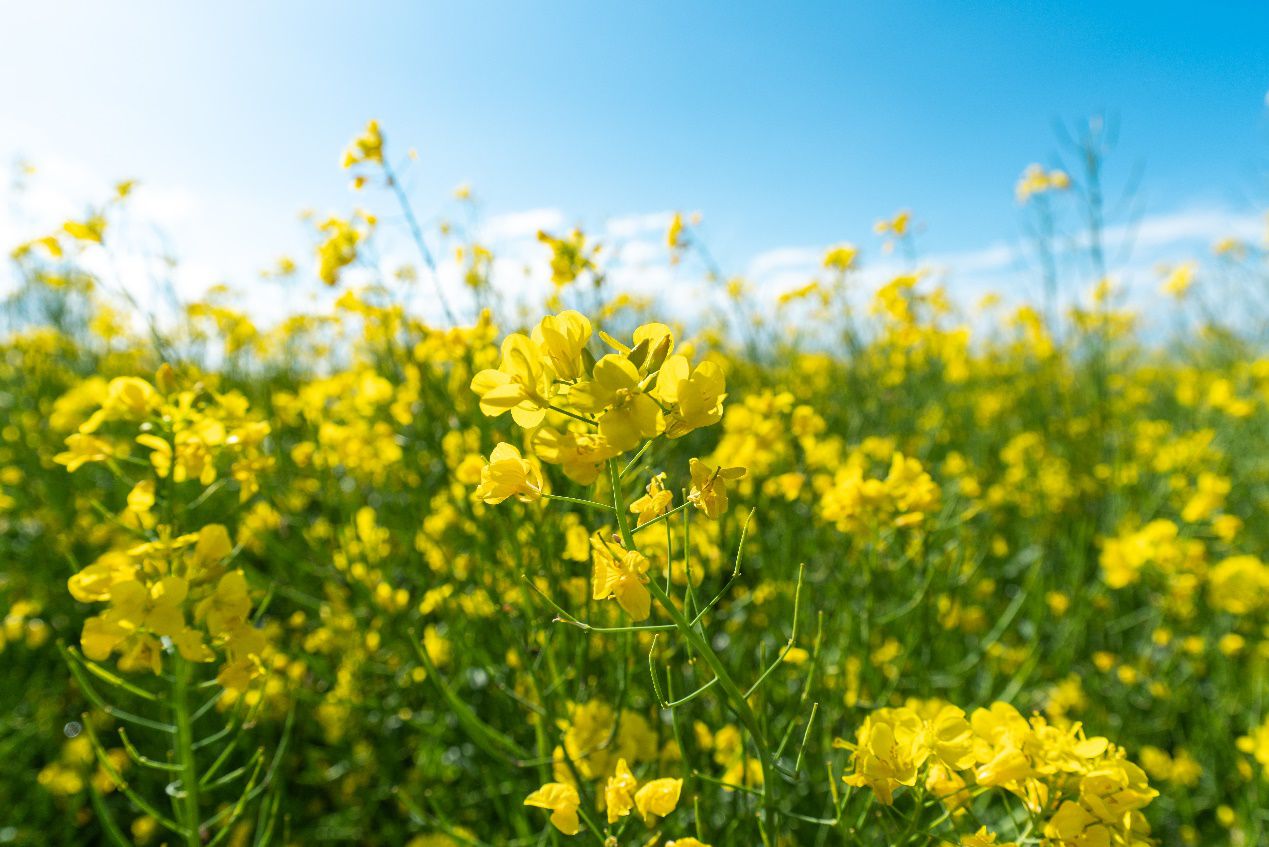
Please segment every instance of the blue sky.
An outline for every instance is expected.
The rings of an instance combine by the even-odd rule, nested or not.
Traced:
[[[921,249],[940,255],[1017,240],[1020,225],[1011,187],[1023,167],[1060,150],[1052,126],[1103,111],[1117,117],[1122,132],[1110,171],[1116,184],[1141,167],[1145,215],[1248,215],[1269,205],[1269,4],[1075,3],[407,3],[259,2],[89,4],[45,1],[0,6],[0,153],[63,168],[63,193],[74,191],[79,173],[89,202],[88,177],[137,177],[170,202],[150,205],[183,256],[209,264],[222,259],[228,273],[305,244],[297,209],[345,210],[355,203],[337,166],[339,151],[369,116],[379,118],[394,144],[421,152],[410,187],[423,213],[440,212],[453,185],[470,181],[490,218],[536,208],[570,224],[675,209],[701,210],[714,252],[736,270],[768,251],[851,240],[873,245],[871,222],[905,206],[924,224]]]

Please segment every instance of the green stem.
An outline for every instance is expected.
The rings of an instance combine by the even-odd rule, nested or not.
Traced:
[[[549,409],[584,423],[597,427],[598,423],[594,420],[583,416],[553,404],[548,404]]]
[[[560,495],[550,494],[544,494],[543,497],[549,500],[553,500],[571,503],[581,505],[606,511],[610,511],[612,507],[608,505],[591,500]]]
[[[198,847],[202,843],[199,828],[200,818],[199,779],[193,746],[193,729],[188,700],[189,676],[189,665],[183,657],[176,655],[174,659],[172,693],[172,704],[176,728],[174,749],[176,764],[180,770],[183,795],[180,800],[182,821],[186,843],[190,847]]]
[[[661,522],[666,521],[676,513],[692,505],[691,503],[684,503],[644,523],[637,526],[632,530],[632,534],[636,533]]]
[[[777,809],[774,794],[774,776],[769,748],[756,716],[745,697],[705,637],[683,614],[656,580],[652,578],[647,585],[650,592],[665,610],[680,633],[702,657],[716,678],[730,705],[747,731],[757,750],[763,777],[762,801],[765,823],[763,834],[764,843],[771,844],[777,843],[776,819]],[[637,550],[626,516],[626,505],[621,491],[620,473],[615,460],[609,459],[608,466],[619,530],[624,544],[628,550]]]

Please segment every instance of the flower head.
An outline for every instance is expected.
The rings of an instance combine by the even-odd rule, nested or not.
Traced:
[[[650,616],[651,596],[647,588],[649,561],[638,551],[628,551],[614,542],[607,542],[597,534],[592,540],[592,597],[596,600],[615,598],[623,609],[636,621],[646,620]]]
[[[730,468],[720,467],[716,469],[694,457],[690,462],[691,486],[687,500],[695,505],[708,517],[717,520],[728,507],[727,482],[743,478],[747,472],[745,468],[736,467]]]
[[[493,450],[489,461],[481,471],[481,481],[475,492],[475,496],[487,503],[498,504],[514,495],[522,502],[531,502],[542,497],[544,486],[541,472],[533,462],[523,458],[516,446],[501,441]]]
[[[635,796],[635,804],[646,824],[654,816],[665,817],[674,811],[680,798],[683,780],[676,778],[661,778],[650,781],[639,789]]]
[[[524,805],[551,810],[550,822],[561,832],[567,835],[574,835],[581,829],[578,813],[580,798],[576,788],[565,783],[553,782],[544,785],[524,799]]]

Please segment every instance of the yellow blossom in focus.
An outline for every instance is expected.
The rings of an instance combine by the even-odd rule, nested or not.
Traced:
[[[513,445],[503,442],[494,447],[488,462],[481,471],[480,483],[475,492],[475,496],[486,503],[497,504],[513,496],[523,502],[531,502],[540,498],[544,489],[541,473],[534,463],[521,457],[519,450]]]
[[[679,801],[683,780],[675,778],[659,778],[651,781],[639,788],[635,795],[635,805],[646,823],[654,816],[665,817],[674,811]]]
[[[723,467],[715,468],[696,458],[691,458],[690,463],[691,486],[688,496],[688,501],[697,507],[710,519],[717,520],[728,507],[727,483],[743,478],[747,472],[743,467]]]
[[[636,551],[628,551],[616,543],[603,540],[597,535],[591,541],[593,566],[592,581],[592,596],[594,600],[603,600],[613,597],[634,621],[644,621],[650,616],[651,596],[647,588],[649,563],[646,557]]]
[[[524,805],[551,810],[550,821],[558,830],[566,835],[575,835],[581,829],[578,814],[580,799],[577,789],[570,785],[555,782],[545,784],[525,798]]]

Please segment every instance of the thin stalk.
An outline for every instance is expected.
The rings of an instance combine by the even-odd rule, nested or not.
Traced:
[[[611,511],[611,506],[591,500],[560,495],[550,494],[544,494],[543,497],[550,500],[554,500],[576,504],[598,509],[605,511]]]
[[[183,657],[176,655],[174,659],[172,690],[172,705],[176,729],[174,744],[175,763],[180,769],[182,789],[180,800],[185,842],[190,847],[200,847],[201,841],[199,830],[200,811],[199,794],[199,779],[194,749],[193,729],[188,699],[189,681],[189,665]]]
[[[547,407],[551,410],[584,423],[597,427],[598,423],[594,420],[575,413],[550,403]]]
[[[654,525],[661,522],[666,521],[676,513],[693,504],[686,502],[644,523],[637,526],[632,530],[632,534]]]
[[[401,185],[394,171],[386,160],[382,163],[387,184],[396,198],[404,216],[412,238],[431,275],[437,300],[451,326],[458,326],[458,321],[446,298],[437,265],[430,250],[427,245],[412,206]]]

